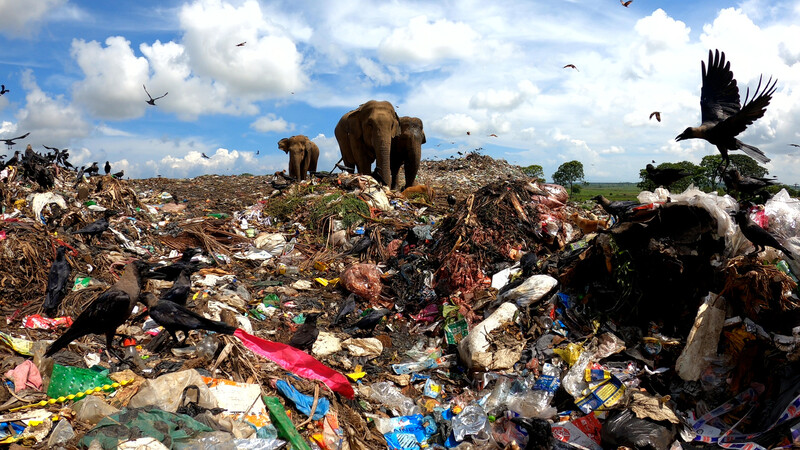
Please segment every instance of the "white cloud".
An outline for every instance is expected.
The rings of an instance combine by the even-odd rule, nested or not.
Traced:
[[[147,97],[141,85],[148,81],[149,64],[145,58],[135,56],[130,46],[130,42],[121,36],[113,36],[106,39],[104,48],[97,41],[72,40],[71,54],[85,74],[85,78],[73,85],[73,94],[75,101],[82,104],[94,115],[99,118],[116,120],[136,118],[142,116],[147,105],[144,101]],[[150,89],[157,87],[151,85]]]
[[[16,113],[18,130],[32,133],[28,139],[41,144],[60,147],[65,146],[71,139],[87,137],[91,128],[84,119],[80,110],[67,102],[63,95],[51,97],[40,89],[31,71],[27,70],[22,73],[21,83],[26,92],[26,105]]]
[[[466,59],[474,55],[480,35],[467,24],[462,22],[454,22],[444,19],[429,21],[427,17],[423,15],[412,18],[407,25],[393,30],[391,34],[381,41],[378,47],[378,51],[382,60],[395,64],[424,64],[433,63],[448,59]]]
[[[13,37],[30,35],[38,22],[42,20],[50,11],[66,2],[66,0],[27,0],[23,1],[11,0],[0,0],[0,33]]]
[[[289,124],[283,118],[277,117],[273,114],[268,114],[259,118],[254,122],[250,124],[251,128],[263,133],[272,132],[284,132],[290,130]]]
[[[426,135],[428,129],[435,133],[439,133],[449,137],[460,137],[465,136],[467,131],[471,134],[480,132],[478,122],[468,115],[457,113],[453,114],[449,114],[433,122],[430,126],[426,126]]]

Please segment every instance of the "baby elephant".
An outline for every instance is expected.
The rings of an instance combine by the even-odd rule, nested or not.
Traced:
[[[306,175],[309,171],[315,172],[317,168],[317,163],[319,155],[319,147],[305,135],[297,135],[289,138],[283,138],[278,143],[278,147],[290,155],[289,166],[289,175],[298,180],[302,180],[306,179]]]
[[[414,117],[403,116],[399,118],[400,130],[400,134],[392,139],[390,157],[390,163],[392,178],[391,189],[397,189],[398,181],[398,174],[401,166],[404,166],[405,178],[405,189],[415,185],[415,179],[419,169],[421,157],[421,145],[426,143],[426,139],[421,119]]]

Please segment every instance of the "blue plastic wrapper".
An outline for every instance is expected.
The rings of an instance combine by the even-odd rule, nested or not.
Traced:
[[[313,402],[313,396],[306,395],[299,392],[290,384],[283,380],[278,380],[276,383],[276,388],[286,397],[295,403],[296,408],[305,415],[310,415]],[[312,420],[320,420],[326,415],[330,407],[330,403],[328,399],[324,397],[319,397],[317,405]]]
[[[418,414],[409,416],[402,416],[390,419],[394,431],[384,434],[389,450],[418,450],[428,447],[427,440],[437,432],[437,428],[433,417]]]

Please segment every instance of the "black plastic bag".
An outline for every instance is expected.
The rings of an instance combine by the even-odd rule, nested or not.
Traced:
[[[637,449],[668,450],[675,439],[676,431],[671,424],[663,425],[659,422],[648,419],[638,419],[631,410],[625,410],[611,417],[603,423],[602,432],[602,441],[606,449],[607,445],[632,447]]]

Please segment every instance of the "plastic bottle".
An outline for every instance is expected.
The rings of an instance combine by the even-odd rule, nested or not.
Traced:
[[[551,417],[558,412],[549,405],[560,384],[559,370],[556,366],[546,363],[543,367],[542,375],[537,378],[531,390],[509,396],[508,408],[524,417],[528,417],[545,419]]]
[[[421,414],[420,408],[415,404],[413,400],[402,394],[401,391],[390,382],[380,382],[370,385],[371,389],[370,398],[380,403],[389,408],[397,410],[400,415],[407,416],[417,414]]]
[[[214,356],[219,345],[215,337],[211,335],[206,335],[196,346],[196,353],[199,358],[206,360],[211,360]]]
[[[502,376],[498,379],[493,390],[489,395],[485,404],[484,403],[484,408],[489,415],[497,416],[497,415],[501,414],[506,407],[507,401],[513,382],[511,378]]]

